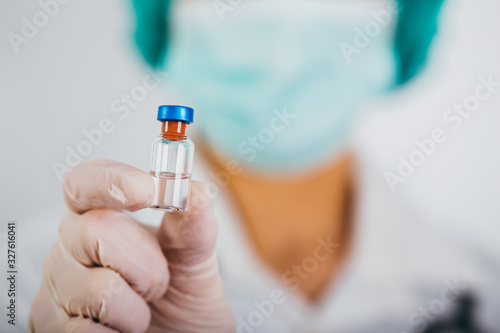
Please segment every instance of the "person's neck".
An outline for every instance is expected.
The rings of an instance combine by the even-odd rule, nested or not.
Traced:
[[[352,157],[346,154],[328,165],[311,173],[288,177],[264,175],[244,170],[235,175],[230,175],[228,187],[236,204],[251,244],[262,261],[275,272],[279,274],[281,280],[289,287],[298,291],[311,301],[315,301],[334,278],[339,269],[348,248],[351,223],[350,216]],[[220,157],[210,154],[209,158],[216,171],[224,170],[221,166],[226,165]],[[332,243],[338,244],[329,251],[323,245]]]

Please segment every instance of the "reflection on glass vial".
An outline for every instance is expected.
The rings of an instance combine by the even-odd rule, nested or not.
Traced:
[[[186,125],[193,122],[193,116],[194,112],[192,108],[174,105],[164,105],[159,107],[157,119],[162,122],[162,133],[153,141],[152,148],[151,170],[150,173],[153,177],[156,189],[155,196],[150,207],[172,211],[188,212],[189,206],[190,187],[194,149],[194,143],[185,135]]]

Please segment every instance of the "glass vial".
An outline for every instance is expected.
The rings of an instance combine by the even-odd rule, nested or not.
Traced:
[[[194,152],[194,144],[185,134],[187,124],[193,122],[194,109],[188,107],[173,105],[163,105],[159,107],[157,119],[162,122],[162,133],[152,142],[152,149],[151,168],[150,173],[153,177],[156,189],[151,208],[163,209],[168,211],[187,212],[189,208],[190,187]]]

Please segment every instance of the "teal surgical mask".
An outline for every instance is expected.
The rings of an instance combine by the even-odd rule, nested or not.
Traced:
[[[363,105],[392,87],[396,81],[393,37],[396,24],[396,15],[391,15],[386,1],[252,0],[233,1],[232,9],[217,7],[214,1],[193,1],[179,1],[173,9],[171,42],[167,60],[167,68],[171,81],[188,103],[196,109],[202,135],[209,145],[226,156],[254,169],[285,172],[302,170],[331,160],[341,153],[345,147],[347,137]]]

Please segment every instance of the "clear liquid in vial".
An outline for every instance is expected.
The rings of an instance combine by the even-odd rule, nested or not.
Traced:
[[[150,173],[153,177],[155,183],[156,191],[155,196],[151,205],[150,208],[163,209],[168,211],[187,212],[189,205],[189,200],[191,176],[189,173],[178,174],[169,172],[164,172],[158,173],[151,171]]]

